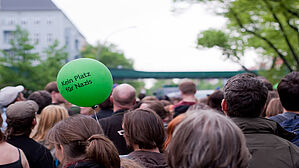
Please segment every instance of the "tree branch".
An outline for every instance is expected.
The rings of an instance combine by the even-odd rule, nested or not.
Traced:
[[[296,12],[291,10],[292,9],[287,8],[283,3],[281,3],[282,7],[289,13],[296,17],[299,17],[299,13]]]
[[[287,45],[289,48],[295,61],[296,61],[297,67],[299,67],[299,60],[297,55],[293,47],[290,42],[288,37],[281,22],[278,18],[274,11],[273,10],[272,6],[269,4],[267,0],[263,0],[267,7],[271,13],[276,22],[278,23],[284,38],[287,44]]]
[[[276,60],[277,60],[277,56],[274,56],[272,62],[271,68],[272,70],[275,66]]]
[[[246,32],[251,34],[264,41],[275,51],[282,60],[285,65],[289,70],[291,73],[293,70],[288,62],[285,58],[283,54],[280,52],[279,51],[274,45],[271,41],[257,33],[253,31],[248,30],[242,23],[240,19],[237,15],[233,10],[231,10],[234,18],[236,19],[236,21],[240,28],[245,30]]]
[[[289,27],[291,28],[299,34],[299,30],[296,26],[292,25],[290,19],[288,18],[287,17],[284,12],[284,16],[286,17],[286,21]]]

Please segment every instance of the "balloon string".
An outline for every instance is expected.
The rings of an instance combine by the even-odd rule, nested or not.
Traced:
[[[99,125],[99,120],[96,113],[96,110],[95,110],[98,106],[99,105],[94,105],[92,108],[94,112],[96,120],[98,123]]]

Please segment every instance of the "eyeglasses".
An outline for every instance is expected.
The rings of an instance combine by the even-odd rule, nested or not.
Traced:
[[[124,135],[124,130],[120,130],[118,131],[117,131],[119,135]]]

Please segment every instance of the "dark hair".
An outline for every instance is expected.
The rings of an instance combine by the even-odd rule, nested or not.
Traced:
[[[50,82],[45,86],[45,90],[50,93],[53,91],[57,93],[59,93],[58,87],[57,86],[57,82],[55,81],[51,82]]]
[[[222,111],[221,104],[222,101],[224,97],[224,95],[223,91],[218,90],[216,91],[209,96],[208,97],[207,105],[214,109],[219,110],[217,111]]]
[[[5,131],[5,135],[9,138],[9,136],[17,136],[22,135],[29,136],[32,130],[32,123],[35,116],[31,116],[33,117],[21,118],[11,118],[7,117],[6,121],[7,123],[7,127]]]
[[[165,135],[163,123],[161,119],[156,113],[151,110],[147,109],[137,109],[132,111],[131,111],[124,114],[123,122],[124,136],[128,144],[128,145],[133,147],[133,143],[134,144],[138,145],[140,149],[153,149],[157,147],[161,150],[163,145]]]
[[[142,93],[139,93],[138,97],[140,100],[141,101],[145,96],[146,98],[146,94]]]
[[[102,110],[113,109],[113,104],[110,100],[111,93],[109,97],[108,95],[108,97],[103,103],[99,104],[99,106]]]
[[[112,142],[107,138],[103,134],[102,128],[93,118],[86,116],[78,114],[61,121],[54,126],[49,132],[47,138],[50,144],[62,145],[64,148],[64,158],[74,160],[76,161],[84,159],[88,159],[93,161],[99,164],[104,167],[111,168],[120,168],[120,159],[116,148]],[[62,165],[66,164],[64,160]]]
[[[225,116],[209,110],[207,111],[195,112],[186,116],[180,124],[175,129],[171,140],[167,148],[168,165],[172,168],[220,168],[218,167],[227,168],[247,168],[250,154],[246,146],[245,138],[240,128]]]
[[[281,103],[284,108],[289,111],[299,111],[299,102],[298,104],[299,96],[299,72],[292,72],[288,74],[283,78],[282,78],[277,88]]]
[[[224,88],[224,98],[227,104],[226,111],[229,116],[246,117],[259,117],[264,108],[265,104],[267,98],[268,90],[261,81],[257,79],[254,75],[246,73],[244,74],[239,74],[229,79]]]
[[[152,110],[158,114],[162,120],[167,117],[167,112],[164,108],[163,104],[161,102],[157,101],[143,101],[142,100],[141,105],[144,104],[148,105],[145,107],[148,108]]]
[[[5,136],[0,129],[0,143],[6,140]],[[1,114],[0,117],[0,125],[2,128],[3,120]]]
[[[39,108],[39,111],[38,109],[37,114],[40,114],[41,112],[44,108],[52,103],[52,98],[50,93],[44,90],[39,90],[41,91],[36,91],[29,95],[28,100],[32,100],[36,102],[38,104]]]
[[[196,92],[196,87],[195,83],[191,80],[189,80],[185,79],[182,83],[179,84],[179,90],[184,94],[195,94]]]
[[[263,76],[257,76],[257,80],[258,78],[261,82],[262,81],[269,91],[273,91],[273,85]]]

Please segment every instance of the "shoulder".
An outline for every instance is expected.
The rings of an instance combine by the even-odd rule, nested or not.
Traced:
[[[277,122],[280,123],[287,119],[287,118],[284,113],[283,114],[279,114],[275,116],[269,117],[269,119]]]

